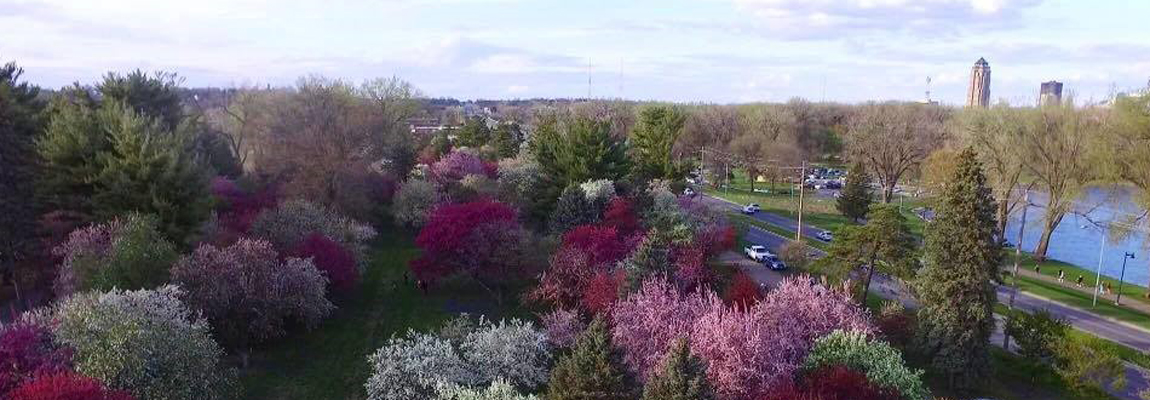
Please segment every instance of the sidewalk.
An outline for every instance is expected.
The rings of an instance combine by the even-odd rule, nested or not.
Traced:
[[[1087,297],[1092,297],[1094,294],[1093,286],[1088,283],[1093,281],[1094,277],[1085,277],[1083,286],[1079,286],[1074,283],[1077,277],[1073,277],[1068,274],[1063,282],[1059,283],[1057,278],[1047,275],[1040,274],[1035,272],[1032,267],[1020,266],[1019,271],[1021,276],[1034,279],[1080,293]],[[1126,308],[1146,314],[1150,315],[1150,304],[1139,299],[1133,298],[1129,295],[1125,295],[1119,308]],[[1098,298],[1100,303],[1104,301],[1113,304],[1117,296],[1112,293],[1099,293]]]

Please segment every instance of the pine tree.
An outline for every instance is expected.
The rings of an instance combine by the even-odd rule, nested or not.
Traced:
[[[636,172],[652,179],[656,178],[674,180],[682,179],[686,171],[683,164],[674,161],[672,151],[677,139],[683,130],[686,118],[680,111],[669,106],[661,105],[645,108],[639,114],[639,121],[631,133],[632,152],[636,163]]]
[[[691,354],[686,339],[680,338],[670,350],[666,358],[655,375],[651,377],[644,388],[642,400],[711,400],[715,398],[714,392],[706,376],[706,366],[701,359]]]
[[[875,204],[871,209],[867,223],[862,226],[846,226],[839,230],[829,252],[832,260],[840,277],[845,277],[856,268],[867,266],[863,284],[862,299],[865,304],[871,281],[876,270],[888,275],[909,279],[913,276],[917,262],[916,241],[911,233],[905,217],[898,211],[897,206],[886,204]]]
[[[847,177],[844,185],[837,200],[836,207],[840,213],[858,223],[861,219],[865,218],[873,201],[873,196],[868,186],[871,179],[862,164],[856,163],[852,167]]]
[[[487,144],[491,139],[491,131],[488,127],[484,119],[480,118],[470,118],[465,123],[458,133],[456,138],[456,142],[459,146],[464,147],[478,148]]]
[[[521,129],[517,123],[505,123],[499,125],[495,130],[491,140],[491,144],[495,149],[500,158],[510,158],[514,157],[518,154],[522,137]]]
[[[37,207],[33,194],[38,162],[34,148],[34,138],[42,128],[41,117],[44,106],[37,98],[39,91],[37,87],[19,81],[23,71],[12,62],[0,67],[0,194],[0,238],[0,285],[4,282],[5,276],[12,272],[13,263],[28,253],[37,215]]]
[[[623,365],[623,354],[612,345],[610,333],[605,322],[601,317],[597,317],[579,337],[570,353],[561,357],[552,371],[546,395],[547,400],[618,400],[631,399],[633,383]]]
[[[916,285],[921,308],[918,313],[919,323],[916,344],[924,354],[930,357],[936,370],[948,377],[952,386],[967,387],[989,371],[989,339],[994,327],[993,311],[996,295],[992,282],[1001,260],[1001,252],[994,239],[996,226],[995,205],[975,153],[969,148],[960,153],[954,176],[936,206],[937,218],[927,229],[924,269],[919,273]]]

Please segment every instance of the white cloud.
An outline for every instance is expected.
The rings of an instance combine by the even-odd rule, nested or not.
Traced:
[[[920,34],[942,34],[973,27],[980,29],[1010,27],[1017,23],[1017,15],[1022,10],[1039,4],[1042,0],[733,0],[737,8],[757,16],[762,24],[761,28],[786,37],[823,37],[829,35],[839,36],[853,32],[892,32],[913,31]]]

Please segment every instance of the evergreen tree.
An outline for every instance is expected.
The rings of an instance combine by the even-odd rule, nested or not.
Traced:
[[[495,130],[491,142],[492,145],[495,149],[500,159],[514,157],[518,154],[521,141],[522,141],[522,134],[520,126],[516,123],[505,123],[499,125]]]
[[[673,160],[672,150],[677,139],[683,130],[686,116],[678,110],[670,106],[660,105],[646,108],[639,113],[639,119],[631,134],[632,152],[636,165],[635,172],[641,174],[650,179],[666,179],[674,181],[682,179],[687,169],[684,165]]]
[[[706,366],[702,360],[690,353],[689,347],[686,339],[680,338],[670,350],[666,358],[655,375],[651,377],[644,388],[642,400],[711,400],[715,398],[714,392],[706,376]]]
[[[37,209],[33,194],[38,162],[34,148],[34,138],[42,128],[41,116],[44,106],[37,98],[40,89],[20,80],[23,71],[12,62],[0,67],[0,194],[0,238],[0,284],[4,283],[4,278],[11,273],[15,262],[27,254],[35,226]]]
[[[562,192],[568,186],[601,179],[616,181],[627,175],[630,170],[630,161],[626,153],[626,144],[612,136],[610,123],[596,121],[585,118],[575,118],[569,121],[561,121],[556,118],[542,120],[532,135],[530,146],[531,152],[540,167],[540,195],[537,203],[533,205],[532,214],[549,216]]]
[[[596,223],[599,219],[600,210],[591,202],[587,199],[584,191],[578,185],[574,185],[567,188],[560,197],[550,218],[549,227],[553,233],[562,233],[580,225]]]
[[[465,123],[456,136],[456,142],[459,146],[464,147],[478,148],[487,144],[491,139],[491,131],[483,118],[470,118]]]
[[[837,200],[836,207],[842,215],[851,219],[857,223],[866,216],[873,201],[873,196],[868,186],[871,179],[862,164],[856,163],[852,167],[847,177],[844,185]]]
[[[887,204],[875,204],[871,209],[867,223],[862,226],[847,226],[840,229],[830,249],[831,259],[837,268],[840,276],[845,277],[856,268],[867,265],[862,292],[862,299],[865,304],[871,281],[876,270],[888,275],[908,279],[913,276],[917,262],[916,243],[905,218],[895,206]]]
[[[114,73],[108,73],[97,89],[104,99],[119,102],[126,105],[139,114],[148,118],[155,118],[166,129],[174,129],[186,118],[178,91],[178,80],[174,73],[158,72],[150,76],[139,69],[122,76]]]
[[[552,371],[546,395],[547,400],[618,400],[631,399],[633,383],[627,374],[623,362],[623,354],[611,344],[611,336],[605,321],[598,316],[579,337],[570,353],[561,357]]]
[[[206,181],[207,175],[196,149],[197,123],[183,118],[173,126],[169,120],[181,115],[171,101],[175,98],[174,86],[160,78],[151,78],[135,73],[124,79],[111,74],[99,88],[110,92],[95,98],[88,89],[77,86],[69,90],[53,103],[52,118],[45,134],[37,144],[38,153],[45,163],[38,188],[45,201],[58,209],[78,213],[97,220],[107,220],[134,210],[160,217],[163,233],[174,242],[183,243],[207,216],[209,204]],[[137,79],[150,79],[149,83],[139,83]]]
[[[937,218],[927,230],[925,250],[925,268],[919,273],[916,285],[921,308],[918,313],[917,346],[930,358],[936,370],[947,376],[953,386],[967,387],[989,371],[989,338],[994,328],[993,307],[996,301],[996,293],[992,283],[1001,260],[1001,252],[994,239],[996,226],[995,205],[975,153],[969,148],[960,153],[954,176],[937,204]]]

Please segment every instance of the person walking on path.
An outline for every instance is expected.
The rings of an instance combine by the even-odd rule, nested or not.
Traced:
[[[1064,283],[1065,276],[1065,272],[1062,268],[1061,270],[1060,268],[1058,276],[1058,282],[1061,283],[1059,284]]]
[[[1083,282],[1084,278],[1083,275],[1080,274],[1077,279],[1076,282],[1076,286],[1079,287],[1084,287]]]
[[[1109,294],[1113,294],[1113,291],[1112,282],[1107,281],[1105,284],[1106,293]]]

